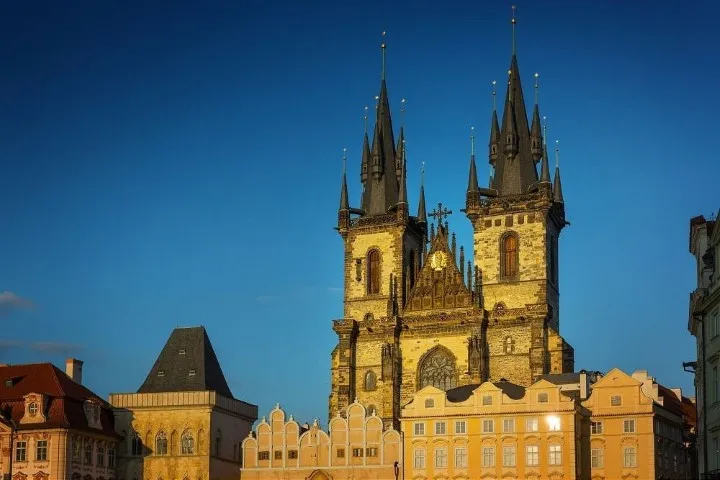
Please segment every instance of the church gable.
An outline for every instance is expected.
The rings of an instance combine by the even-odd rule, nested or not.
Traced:
[[[466,284],[464,277],[464,265],[458,266],[458,261],[455,256],[454,248],[450,248],[448,241],[448,234],[447,227],[440,225],[437,233],[432,240],[430,250],[426,256],[426,260],[419,273],[418,278],[408,297],[405,307],[404,312],[454,308],[468,308],[473,306],[473,294]],[[472,272],[468,272],[468,277],[472,277]]]

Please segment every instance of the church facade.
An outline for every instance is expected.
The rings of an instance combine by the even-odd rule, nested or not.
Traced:
[[[559,169],[556,164],[553,180],[537,102],[529,120],[526,109],[517,58],[513,52],[508,73],[508,82],[501,122],[493,109],[487,157],[493,171],[487,186],[479,186],[473,136],[467,187],[458,185],[464,213],[474,228],[472,249],[459,248],[446,216],[452,213],[441,205],[428,214],[423,186],[414,216],[407,198],[405,134],[402,127],[395,141],[385,73],[383,69],[372,140],[364,133],[360,170],[363,191],[360,206],[350,206],[347,179],[343,176],[337,229],[344,242],[344,316],[332,323],[339,340],[331,355],[331,390],[328,415],[331,419],[357,399],[390,426],[397,428],[401,407],[409,402],[417,391],[430,385],[445,391],[460,386],[504,379],[528,387],[543,375],[574,371],[574,350],[560,335],[558,259],[559,234],[567,223]]]

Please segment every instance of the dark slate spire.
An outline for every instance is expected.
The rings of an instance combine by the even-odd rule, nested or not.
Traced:
[[[404,156],[404,129],[401,125],[399,136],[396,147],[395,170],[396,176],[400,182],[402,171],[402,164]]]
[[[340,205],[339,210],[342,212],[349,211],[349,207],[348,192],[346,174],[346,149],[344,149],[343,154],[343,174],[342,179],[341,194]]]
[[[362,202],[362,210],[369,216],[386,214],[390,208],[398,204],[399,184],[395,169],[396,154],[389,103],[385,78],[385,43],[381,45],[383,56],[383,72],[381,82],[380,93],[377,99],[376,121],[371,151],[371,171],[365,186]]]
[[[540,183],[550,184],[549,163],[550,160],[548,154],[546,141],[543,144],[543,154],[541,167]],[[547,120],[543,127],[543,136],[546,140],[547,136]]]
[[[489,144],[489,163],[494,167],[498,158],[500,138],[500,130],[497,113],[496,102],[496,81],[492,81],[493,89],[492,95],[493,101],[493,108],[491,120],[491,126]],[[488,186],[492,189],[492,184]]]
[[[527,192],[528,188],[538,180],[535,163],[532,157],[530,133],[528,125],[528,118],[526,110],[515,49],[515,21],[513,8],[513,53],[510,65],[508,87],[504,108],[498,158],[495,165],[495,172],[493,186],[500,196],[523,194]]]
[[[468,194],[473,193],[477,193],[479,190],[477,174],[475,159],[475,140],[474,127],[471,127],[471,151],[468,183],[467,192]]]
[[[538,80],[539,74],[535,72],[535,103],[533,113],[532,124],[530,132],[531,140],[531,156],[536,164],[542,157],[543,151],[543,135],[542,135],[540,118],[538,100]]]
[[[179,328],[174,329],[143,384],[137,393],[151,393],[193,391],[214,391],[229,398],[234,398],[227,383],[219,363],[205,329],[201,327]]]
[[[404,142],[403,141],[402,148],[402,152],[401,167],[399,185],[398,204],[407,205],[406,180],[406,161],[405,154],[406,154]]]
[[[556,164],[554,180],[553,185],[553,201],[557,203],[564,203],[561,181],[560,177],[559,160],[559,148],[556,141],[556,151],[555,149],[556,157]]]
[[[369,169],[371,156],[370,152],[368,134],[367,126],[368,116],[368,108],[366,105],[365,110],[364,118],[365,128],[362,151],[361,170],[361,181],[364,186],[367,182],[369,174]]]
[[[421,172],[421,183],[419,200],[417,218],[418,216],[418,221],[424,224],[427,224],[427,218],[425,197],[424,190],[424,163],[423,161]]]

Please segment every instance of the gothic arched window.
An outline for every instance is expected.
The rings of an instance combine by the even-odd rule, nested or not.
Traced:
[[[160,431],[157,435],[155,441],[155,455],[168,455],[168,441],[166,436],[164,432]]]
[[[501,239],[501,279],[516,279],[518,276],[519,251],[517,234],[513,232],[504,235]]]
[[[419,377],[418,388],[421,389],[426,386],[431,385],[442,390],[447,390],[457,386],[457,375],[455,361],[451,354],[443,349],[437,348],[429,353],[423,360],[419,368]]]
[[[380,294],[380,251],[373,249],[367,254],[367,294]]]
[[[514,353],[515,348],[515,344],[513,339],[512,338],[512,337],[507,336],[504,342],[504,350],[506,354]]]
[[[191,432],[185,431],[181,437],[181,453],[184,455],[190,455],[194,454],[194,439]]]
[[[376,374],[371,370],[365,374],[364,385],[364,389],[367,391],[371,391],[376,389],[376,379],[377,381]]]

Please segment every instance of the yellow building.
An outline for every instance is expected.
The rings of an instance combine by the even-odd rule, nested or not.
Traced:
[[[444,392],[432,386],[426,387],[415,394],[411,403],[403,408],[401,421],[405,439],[405,478],[416,480],[442,478],[465,479],[496,478],[520,478],[530,480],[579,478],[579,452],[582,417],[579,406],[572,396],[562,392],[562,388],[546,380],[541,380],[526,388],[506,381],[486,382],[480,385],[468,385]]]
[[[406,168],[410,168],[405,147],[405,133],[401,127],[397,140],[393,129],[386,77],[382,75],[372,139],[365,133],[359,164],[363,191],[359,206],[350,206],[347,180],[343,176],[337,228],[344,242],[344,315],[332,324],[339,341],[331,356],[331,394],[329,402],[329,419],[345,409],[356,398],[376,411],[386,424],[397,426],[401,408],[421,389],[430,384],[442,390],[504,378],[521,385],[529,385],[546,374],[574,371],[574,349],[560,336],[558,249],[559,235],[566,224],[559,168],[551,181],[549,162],[537,104],[530,119],[523,96],[517,57],[512,55],[501,126],[495,111],[491,119],[488,158],[492,178],[486,187],[479,187],[473,136],[467,189],[457,189],[473,231],[472,249],[459,248],[446,220],[452,212],[441,205],[427,213],[423,186],[415,215],[411,214],[407,193]]]
[[[115,410],[115,428],[124,438],[119,453],[119,478],[125,480],[178,480],[182,479],[203,480],[238,480],[241,458],[240,444],[250,431],[253,423],[257,418],[257,407],[233,398],[204,327],[174,329],[138,393],[111,394],[109,400]]]
[[[692,479],[694,454],[693,447],[688,441],[685,424],[687,414],[692,417],[693,408],[682,395],[681,391],[668,389],[659,384],[643,370],[629,375],[618,369],[613,369],[593,385],[591,396],[582,403],[589,417],[589,429],[583,437],[583,448],[586,459],[583,478],[615,480],[620,479]]]
[[[22,480],[115,480],[116,476],[117,447],[121,440],[114,427],[114,419],[111,407],[91,391],[82,385],[82,361],[70,357],[66,362],[65,374],[50,363],[0,366],[0,474],[3,479]]]
[[[247,437],[242,443],[243,461],[241,480],[329,480],[333,479],[376,480],[388,480],[400,478],[402,457],[402,440],[400,432],[390,429],[384,429],[382,420],[372,412],[368,412],[361,403],[355,402],[347,408],[344,418],[338,415],[330,421],[327,432],[321,429],[316,421],[311,425],[299,425],[292,416],[288,418],[278,404],[270,413],[267,420],[263,417],[256,427],[254,434]]]

